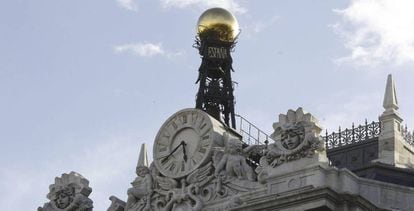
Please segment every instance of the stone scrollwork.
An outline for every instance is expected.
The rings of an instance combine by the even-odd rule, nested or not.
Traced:
[[[260,160],[260,166],[256,170],[259,174],[262,173],[262,169],[268,167],[276,167],[284,163],[306,157],[312,157],[316,152],[324,150],[323,140],[319,136],[321,129],[316,118],[309,113],[305,113],[301,107],[296,110],[289,110],[286,115],[282,114],[279,115],[279,121],[273,124],[274,132],[271,137],[275,142],[268,145],[263,154]]]
[[[68,174],[64,174],[60,177],[55,177],[55,183],[49,187],[50,191],[47,196],[50,201],[43,206],[38,208],[38,211],[91,211],[93,207],[93,202],[88,197],[92,190],[89,186],[89,181],[76,172],[71,172]]]

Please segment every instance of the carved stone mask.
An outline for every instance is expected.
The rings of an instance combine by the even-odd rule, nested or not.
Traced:
[[[65,187],[65,188],[57,192],[56,195],[55,203],[57,208],[61,209],[65,209],[66,208],[72,203],[74,195],[74,189],[70,187]]]
[[[287,149],[291,150],[296,148],[303,140],[304,131],[304,127],[299,123],[295,123],[297,124],[288,124],[278,128],[278,132],[280,133],[280,140],[283,146]]]
[[[287,149],[291,150],[295,148],[300,144],[301,140],[301,139],[300,135],[292,131],[288,131],[284,134],[282,134],[281,139],[282,145]]]

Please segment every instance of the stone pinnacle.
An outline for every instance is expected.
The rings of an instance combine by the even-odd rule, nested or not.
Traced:
[[[387,80],[385,92],[384,97],[383,106],[386,111],[391,110],[398,110],[399,107],[398,104],[396,93],[395,84],[391,74],[389,74]]]
[[[148,167],[149,165],[147,153],[147,149],[145,144],[144,142],[141,146],[139,157],[137,165],[137,167],[143,166]]]

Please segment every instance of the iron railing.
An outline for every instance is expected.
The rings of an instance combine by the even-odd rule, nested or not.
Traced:
[[[247,144],[248,145],[262,145],[268,143],[268,141],[270,137],[256,126],[249,121],[243,117],[237,114],[235,116],[237,117],[236,121],[239,127],[238,131],[242,136],[243,142]]]
[[[324,138],[327,150],[329,150],[346,146],[375,138],[379,137],[381,130],[381,126],[380,122],[374,122],[369,123],[365,119],[365,125],[360,125],[356,128],[353,123],[351,129],[341,130],[341,127],[337,133],[333,132],[334,133],[330,134],[326,131],[326,136],[322,138]]]

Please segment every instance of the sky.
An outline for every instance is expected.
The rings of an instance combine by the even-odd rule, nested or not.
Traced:
[[[93,191],[90,197],[94,202],[94,210],[107,210],[111,194],[126,201],[126,192],[135,177],[135,169],[141,144],[146,143],[152,158],[152,144],[159,128],[168,117],[181,109],[195,107],[195,97],[198,87],[196,81],[201,60],[196,49],[192,47],[196,33],[196,22],[204,10],[213,7],[223,7],[234,13],[241,27],[241,33],[233,55],[233,79],[237,84],[235,91],[235,111],[270,135],[279,114],[300,107],[313,114],[329,132],[342,128],[349,128],[353,122],[357,125],[366,121],[376,121],[383,111],[382,104],[387,75],[391,73],[396,83],[399,111],[408,128],[414,129],[414,27],[414,0],[341,0],[335,1],[261,0],[129,0],[1,0],[0,6],[0,210],[33,211],[47,201],[48,186],[53,183],[56,176],[75,170],[89,180]]]

